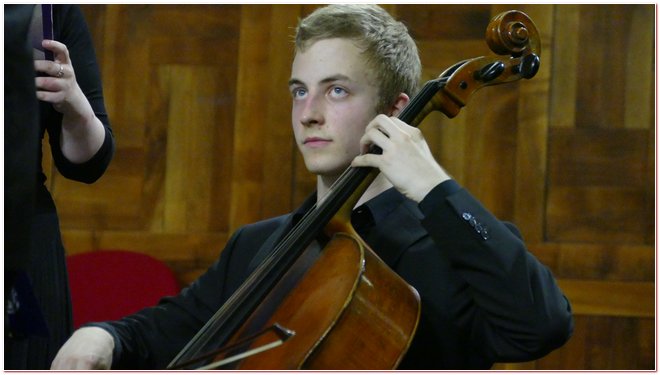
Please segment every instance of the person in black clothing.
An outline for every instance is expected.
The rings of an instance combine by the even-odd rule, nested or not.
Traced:
[[[4,89],[4,111],[5,191],[5,255],[4,259],[5,275],[5,296],[9,296],[14,285],[16,273],[25,268],[29,260],[29,252],[30,224],[34,209],[34,196],[38,163],[37,159],[39,144],[38,103],[35,95],[33,59],[32,49],[27,41],[34,5],[5,5],[4,13],[5,31],[4,56],[4,74],[5,78]],[[10,331],[10,327],[5,326],[5,331]]]
[[[182,348],[240,286],[275,245],[313,204],[322,199],[341,173],[349,166],[375,166],[381,173],[356,204],[351,224],[376,253],[397,273],[418,291],[421,298],[421,318],[411,346],[399,364],[400,369],[489,369],[495,362],[528,361],[536,359],[563,345],[572,333],[573,323],[569,302],[559,289],[550,271],[528,252],[517,228],[496,218],[445,172],[433,157],[421,132],[395,118],[417,90],[421,68],[416,46],[405,27],[377,5],[332,5],[317,10],[299,23],[289,88],[292,99],[292,124],[295,140],[308,170],[317,175],[317,189],[299,209],[287,215],[244,226],[234,233],[211,268],[177,296],[165,298],[157,305],[116,321],[94,323],[77,331],[56,356],[52,369],[78,368],[153,369],[166,367]],[[375,144],[384,151],[380,155],[362,153]]]
[[[39,128],[35,130],[35,145],[48,132],[53,159],[60,173],[67,178],[86,183],[92,183],[102,176],[110,162],[114,152],[114,140],[105,108],[100,75],[91,38],[83,14],[76,5],[53,5],[53,40],[43,40],[42,47],[53,53],[53,60],[29,60],[34,91],[31,98],[39,101]],[[61,238],[56,208],[52,198],[45,185],[46,176],[35,164],[33,181],[34,187],[34,209],[30,219],[28,248],[21,250],[28,254],[26,261],[15,269],[4,271],[25,276],[17,279],[6,297],[6,311],[11,310],[18,316],[28,314],[36,318],[43,317],[44,329],[37,332],[32,328],[40,322],[28,321],[22,326],[10,324],[17,319],[10,318],[6,331],[12,333],[5,336],[5,369],[48,369],[57,351],[72,333],[72,316],[64,249]],[[36,302],[29,313],[22,300],[12,300],[20,286],[20,290],[30,289]],[[32,150],[37,156],[36,160],[41,161],[41,147],[36,147]]]

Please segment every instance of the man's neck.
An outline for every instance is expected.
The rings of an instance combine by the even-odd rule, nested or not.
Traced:
[[[379,174],[356,203],[355,207],[358,207],[393,186],[382,174]],[[329,191],[332,184],[336,181],[338,177],[317,176],[317,202],[321,201]]]

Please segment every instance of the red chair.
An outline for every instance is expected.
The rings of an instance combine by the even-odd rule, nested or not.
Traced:
[[[172,270],[163,262],[148,255],[124,250],[99,250],[90,252],[71,255],[67,257],[67,261],[73,310],[74,328],[78,328],[83,324],[96,321],[115,320],[138,311],[145,307],[155,305],[161,297],[178,294],[181,288]]]

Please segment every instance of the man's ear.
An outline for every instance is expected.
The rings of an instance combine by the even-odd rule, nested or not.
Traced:
[[[400,93],[390,108],[390,116],[397,116],[401,111],[408,103],[410,99],[407,94],[404,93]]]

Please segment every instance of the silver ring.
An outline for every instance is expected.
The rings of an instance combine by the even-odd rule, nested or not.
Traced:
[[[57,78],[62,78],[64,74],[63,68],[62,64],[59,64],[59,69],[56,75]]]

